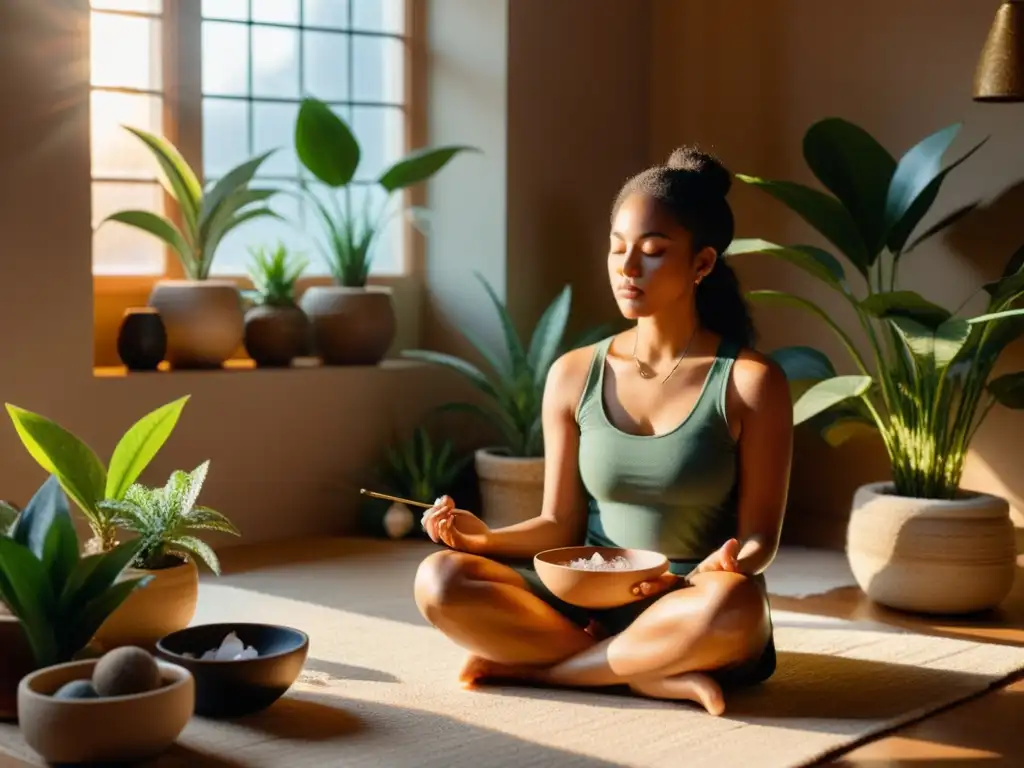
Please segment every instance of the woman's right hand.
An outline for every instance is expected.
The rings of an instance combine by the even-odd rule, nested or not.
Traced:
[[[448,496],[442,496],[436,500],[434,506],[424,512],[421,525],[433,542],[443,544],[453,549],[473,553],[483,552],[490,529],[480,518],[468,511],[457,509],[453,500]]]

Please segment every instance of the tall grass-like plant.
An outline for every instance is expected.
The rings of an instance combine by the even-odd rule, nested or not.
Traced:
[[[453,403],[443,407],[449,410],[465,410],[480,415],[499,430],[504,439],[504,447],[512,457],[538,457],[543,455],[543,442],[541,413],[544,388],[549,369],[559,355],[571,349],[587,345],[607,336],[611,329],[602,326],[588,331],[570,345],[565,345],[564,338],[571,307],[572,294],[571,287],[567,285],[543,313],[532,333],[528,345],[523,343],[506,308],[488,282],[478,273],[478,278],[492,302],[503,332],[504,349],[499,352],[492,351],[470,328],[462,327],[462,332],[489,366],[492,374],[488,375],[473,364],[455,356],[430,350],[406,350],[401,353],[405,357],[444,366],[460,374],[489,399],[489,405],[485,408],[472,403]]]
[[[479,150],[471,146],[456,145],[414,150],[383,171],[373,183],[384,192],[384,200],[378,205],[371,204],[371,196],[366,193],[363,205],[354,206],[352,196],[353,182],[362,158],[362,149],[350,126],[324,102],[312,97],[302,100],[295,130],[295,147],[300,162],[318,182],[315,186],[303,185],[301,195],[316,214],[324,238],[316,242],[338,286],[362,287],[366,285],[379,235],[391,218],[404,212],[412,213],[414,222],[423,214],[419,209],[402,205],[392,208],[397,193],[430,179],[460,153]]]
[[[249,274],[254,286],[252,294],[257,303],[275,307],[296,307],[295,290],[296,284],[308,265],[308,260],[301,254],[289,251],[285,245],[279,242],[273,250],[257,247],[250,249],[252,260],[249,267]]]
[[[830,251],[811,245],[781,245],[756,239],[734,241],[727,256],[758,253],[781,259],[816,277],[853,309],[867,341],[866,353],[824,308],[803,297],[776,290],[753,290],[748,297],[764,305],[798,308],[817,316],[840,338],[858,372],[839,376],[829,357],[817,350],[801,346],[778,349],[774,355],[795,388],[794,423],[815,422],[829,442],[836,445],[865,425],[876,429],[889,455],[897,495],[945,500],[957,496],[970,443],[994,404],[1024,409],[1024,372],[991,377],[999,353],[1024,331],[1024,310],[1013,306],[1024,293],[1024,248],[1012,257],[1000,279],[980,287],[953,312],[899,284],[899,267],[909,253],[972,211],[974,204],[956,210],[912,238],[933,205],[946,178],[986,142],[982,141],[944,167],[944,157],[962,126],[955,124],[929,135],[897,159],[865,130],[837,117],[812,124],[803,141],[804,160],[827,192],[797,183],[739,175],[740,180],[762,190],[791,209],[842,254],[862,280],[863,290],[854,290],[840,261]],[[983,314],[962,317],[963,306],[981,291],[988,297]]]
[[[168,140],[143,130],[126,126],[126,130],[135,135],[154,156],[161,170],[161,182],[177,204],[181,215],[182,227],[166,216],[144,210],[126,210],[109,215],[100,225],[108,221],[115,221],[141,230],[159,239],[169,246],[178,258],[187,278],[193,280],[208,279],[217,249],[227,234],[249,221],[263,217],[281,218],[265,204],[279,190],[250,187],[257,170],[274,150],[269,151],[238,165],[204,190],[195,172],[176,148]]]

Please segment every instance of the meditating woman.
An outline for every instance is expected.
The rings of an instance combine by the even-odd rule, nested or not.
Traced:
[[[776,554],[788,491],[792,435],[792,408],[785,374],[769,359],[751,349],[754,329],[734,273],[720,256],[734,237],[734,217],[726,198],[732,177],[714,158],[693,149],[683,149],[628,181],[614,203],[607,265],[618,309],[636,326],[590,347],[569,351],[552,365],[543,395],[545,477],[543,506],[532,520],[495,530],[445,496],[424,514],[423,524],[431,539],[449,547],[424,559],[415,578],[415,599],[424,617],[470,654],[460,676],[466,686],[504,680],[563,687],[626,686],[644,697],[695,700],[714,715],[725,711],[723,688],[756,684],[775,672],[775,650],[763,572]],[[634,588],[635,601],[616,609],[592,611],[567,605],[546,590],[531,567],[538,551],[577,544],[656,549],[671,560],[668,574]]]

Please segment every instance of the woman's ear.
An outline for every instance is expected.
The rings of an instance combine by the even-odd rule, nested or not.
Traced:
[[[708,274],[713,270],[718,258],[717,252],[711,246],[706,246],[697,253],[695,257],[695,282],[698,283],[707,277]]]

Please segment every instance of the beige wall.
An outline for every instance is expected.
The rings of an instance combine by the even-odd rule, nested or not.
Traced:
[[[801,160],[801,138],[812,121],[838,115],[864,126],[896,155],[933,131],[959,120],[966,124],[950,155],[954,157],[986,134],[992,138],[978,154],[952,176],[935,206],[935,215],[982,197],[986,209],[970,223],[908,258],[901,273],[904,284],[945,305],[956,306],[983,280],[993,277],[1024,238],[1020,189],[1005,192],[1024,176],[1024,106],[975,104],[971,100],[971,82],[977,56],[999,3],[974,0],[867,0],[857,3],[738,0],[655,0],[651,107],[652,151],[659,158],[679,143],[697,141],[716,148],[733,171],[814,183]],[[793,537],[841,546],[844,520],[854,486],[887,471],[877,445],[869,442],[832,451],[808,435],[801,435],[797,450],[787,531]],[[1024,503],[1024,479],[1017,465],[1024,414],[995,409],[976,441],[964,482],[968,486],[1005,494],[1019,511]],[[807,241],[810,232],[781,206],[755,190],[737,184],[733,197],[739,217],[739,236],[759,236],[791,242]],[[764,309],[757,316],[765,349],[799,342],[822,346],[847,368],[841,351],[821,326],[795,313]],[[788,268],[746,259],[740,271],[747,288],[772,287],[803,291],[839,313],[835,301]],[[1020,344],[1008,351],[999,366],[1019,369],[1024,360]]]

